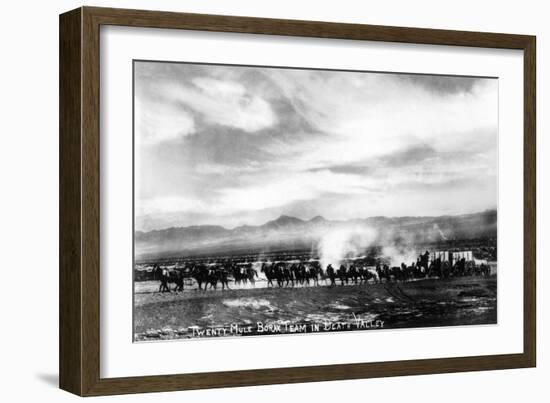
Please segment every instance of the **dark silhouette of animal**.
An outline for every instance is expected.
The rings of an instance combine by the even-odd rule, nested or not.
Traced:
[[[282,277],[280,267],[276,264],[268,265],[264,263],[261,268],[261,273],[262,271],[265,275],[267,280],[267,286],[274,286],[274,285],[273,281],[274,279],[277,283],[280,288],[282,285]]]
[[[285,265],[283,269],[283,277],[285,281],[285,286],[288,286],[290,283],[293,288],[294,286],[294,273],[292,269],[292,268],[287,265]]]
[[[391,272],[389,266],[385,264],[381,266],[378,264],[376,267],[376,272],[378,276],[379,282],[382,282],[382,280],[385,280],[385,282],[390,282],[391,280]]]
[[[255,285],[255,278],[259,277],[258,276],[258,274],[256,270],[251,266],[249,266],[246,270],[246,276],[248,280],[254,287]]]
[[[309,276],[311,280],[312,280],[315,286],[319,286],[319,279],[323,279],[324,278],[324,274],[322,269],[319,263],[317,262],[313,262],[315,263],[312,263],[309,269]]]
[[[357,284],[359,276],[359,273],[355,265],[353,264],[351,264],[348,271],[347,276],[350,280],[353,280],[353,284]]]
[[[229,284],[228,275],[227,271],[219,267],[215,267],[208,270],[208,274],[205,283],[205,290],[207,290],[210,284],[211,289],[217,289],[218,282],[220,282],[222,287],[222,292],[227,287],[229,290]]]
[[[231,269],[232,274],[234,281],[235,285],[240,285],[241,283],[246,284],[247,281],[246,268],[241,265],[233,265]]]
[[[160,281],[160,284],[158,292],[170,292],[170,290],[168,286],[168,270],[164,268],[161,268],[159,265],[155,264],[153,269],[154,277]]]
[[[342,286],[344,283],[348,283],[347,269],[342,263],[339,268],[337,272],[337,275],[340,280]]]
[[[335,282],[336,276],[336,274],[334,269],[332,265],[330,263],[327,267],[326,272],[327,279],[328,277],[330,281],[330,286],[335,286],[336,284],[336,280]]]
[[[184,291],[184,276],[182,270],[175,270],[172,272],[170,272],[170,275],[169,282],[173,282],[175,285],[174,291],[177,292],[182,291],[180,292]]]
[[[209,280],[209,271],[207,267],[201,264],[194,267],[191,272],[191,277],[194,278],[197,283],[198,287],[198,290],[202,290],[202,285],[204,284],[206,290],[206,284]]]
[[[362,266],[359,271],[363,282],[367,283],[371,280],[373,280],[374,284],[379,282],[379,278],[377,273],[375,270],[373,271],[367,267],[363,268]]]
[[[156,263],[153,269],[154,277],[160,281],[159,289],[158,292],[171,292],[169,285],[170,283],[174,283],[175,285],[174,291],[183,291],[184,287],[184,280],[183,273],[179,270],[170,270],[166,268],[162,268],[158,265]]]

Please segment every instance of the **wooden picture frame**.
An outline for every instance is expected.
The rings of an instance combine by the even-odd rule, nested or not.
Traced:
[[[536,117],[536,48],[534,36],[366,25],[177,13],[168,12],[82,7],[60,15],[60,309],[60,342],[59,346],[60,388],[78,395],[86,396],[272,384],[320,381],[532,367],[536,365],[536,290],[535,282],[536,254]],[[100,29],[101,25],[112,25],[226,32],[409,43],[524,50],[524,224],[523,354],[513,354],[301,367],[116,378],[100,378],[100,284],[99,267],[100,229],[99,115]]]

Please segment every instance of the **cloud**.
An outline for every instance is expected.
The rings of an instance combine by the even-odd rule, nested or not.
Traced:
[[[243,85],[236,82],[205,77],[197,77],[192,82],[200,91],[188,87],[172,89],[175,98],[197,112],[203,115],[205,120],[209,123],[241,129],[246,132],[253,133],[276,124],[277,119],[269,103],[259,95],[247,90]]]
[[[429,91],[442,95],[454,95],[460,93],[466,93],[471,92],[480,81],[478,78],[472,77],[444,76],[413,74],[403,74],[398,76],[400,80],[408,81],[414,85],[420,86]]]
[[[209,69],[201,66],[147,62],[135,62],[135,106],[136,142],[138,146],[147,146],[181,140],[187,136],[196,134],[197,130],[213,125],[242,130],[243,133],[254,134],[277,124],[277,117],[269,101],[264,97],[259,88],[249,87],[227,77],[221,78],[212,76]]]
[[[192,115],[186,111],[176,107],[170,103],[157,101],[153,102],[146,100],[138,99],[135,103],[136,130],[135,137],[137,145],[149,145],[180,140],[184,137],[195,132],[195,121]]]
[[[136,209],[136,214],[141,216],[169,212],[185,212],[192,211],[197,213],[206,212],[208,211],[208,207],[204,203],[197,199],[187,198],[183,196],[161,196],[159,197],[154,197],[139,203]]]
[[[336,219],[382,215],[418,215],[467,211],[493,207],[496,203],[497,138],[498,132],[498,80],[456,77],[323,71],[205,65],[144,63],[136,75],[136,135],[147,148],[136,150],[137,193],[136,207],[146,206],[148,228],[163,225],[172,220],[181,224],[259,224],[278,215],[296,212],[308,216],[309,211]]]
[[[225,189],[221,195],[219,207],[222,211],[228,211],[236,208],[244,210],[262,210],[268,208],[286,205],[298,201],[305,201],[318,198],[329,190],[333,193],[348,195],[357,194],[362,194],[368,191],[369,181],[355,175],[336,174],[324,169],[324,171],[295,173],[291,175],[271,175],[274,177],[247,186],[241,186]]]
[[[438,155],[434,148],[425,144],[419,144],[403,149],[402,151],[398,151],[392,154],[385,155],[380,158],[380,162],[386,165],[395,166],[404,166],[416,164],[423,162]]]

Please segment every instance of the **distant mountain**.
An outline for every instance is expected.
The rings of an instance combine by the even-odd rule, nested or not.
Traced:
[[[147,232],[135,231],[135,241],[136,259],[162,256],[217,252],[229,252],[253,250],[269,250],[275,248],[314,248],[318,242],[335,231],[351,231],[356,234],[366,230],[376,234],[372,242],[379,246],[392,245],[414,244],[454,240],[481,238],[495,238],[497,231],[497,210],[489,210],[479,213],[430,217],[388,217],[380,216],[342,221],[330,220],[317,216],[307,221],[295,217],[284,215],[258,226],[245,225],[232,229],[211,225],[183,227],[175,227]]]
[[[318,215],[309,220],[309,223],[319,224],[323,224],[327,222],[327,220],[323,217]]]
[[[224,236],[232,232],[220,226],[206,226],[174,227],[161,230],[155,230],[148,232],[135,231],[135,241],[138,242],[159,242],[157,243],[169,242],[175,239],[179,239],[183,240],[187,239],[192,240],[203,238]]]
[[[281,215],[280,217],[275,220],[270,221],[265,224],[261,226],[261,228],[270,229],[287,229],[291,227],[304,226],[306,222],[298,218],[285,215]]]

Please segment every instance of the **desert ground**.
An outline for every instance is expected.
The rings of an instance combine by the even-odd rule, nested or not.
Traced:
[[[430,278],[403,282],[371,283],[330,286],[324,284],[289,288],[267,287],[265,281],[257,281],[256,286],[236,287],[232,284],[229,290],[198,290],[192,286],[186,286],[183,292],[158,293],[159,281],[141,281],[135,283],[134,296],[134,341],[149,341],[218,336],[250,336],[266,334],[385,329],[492,324],[497,324],[497,275],[446,278],[448,279]]]

